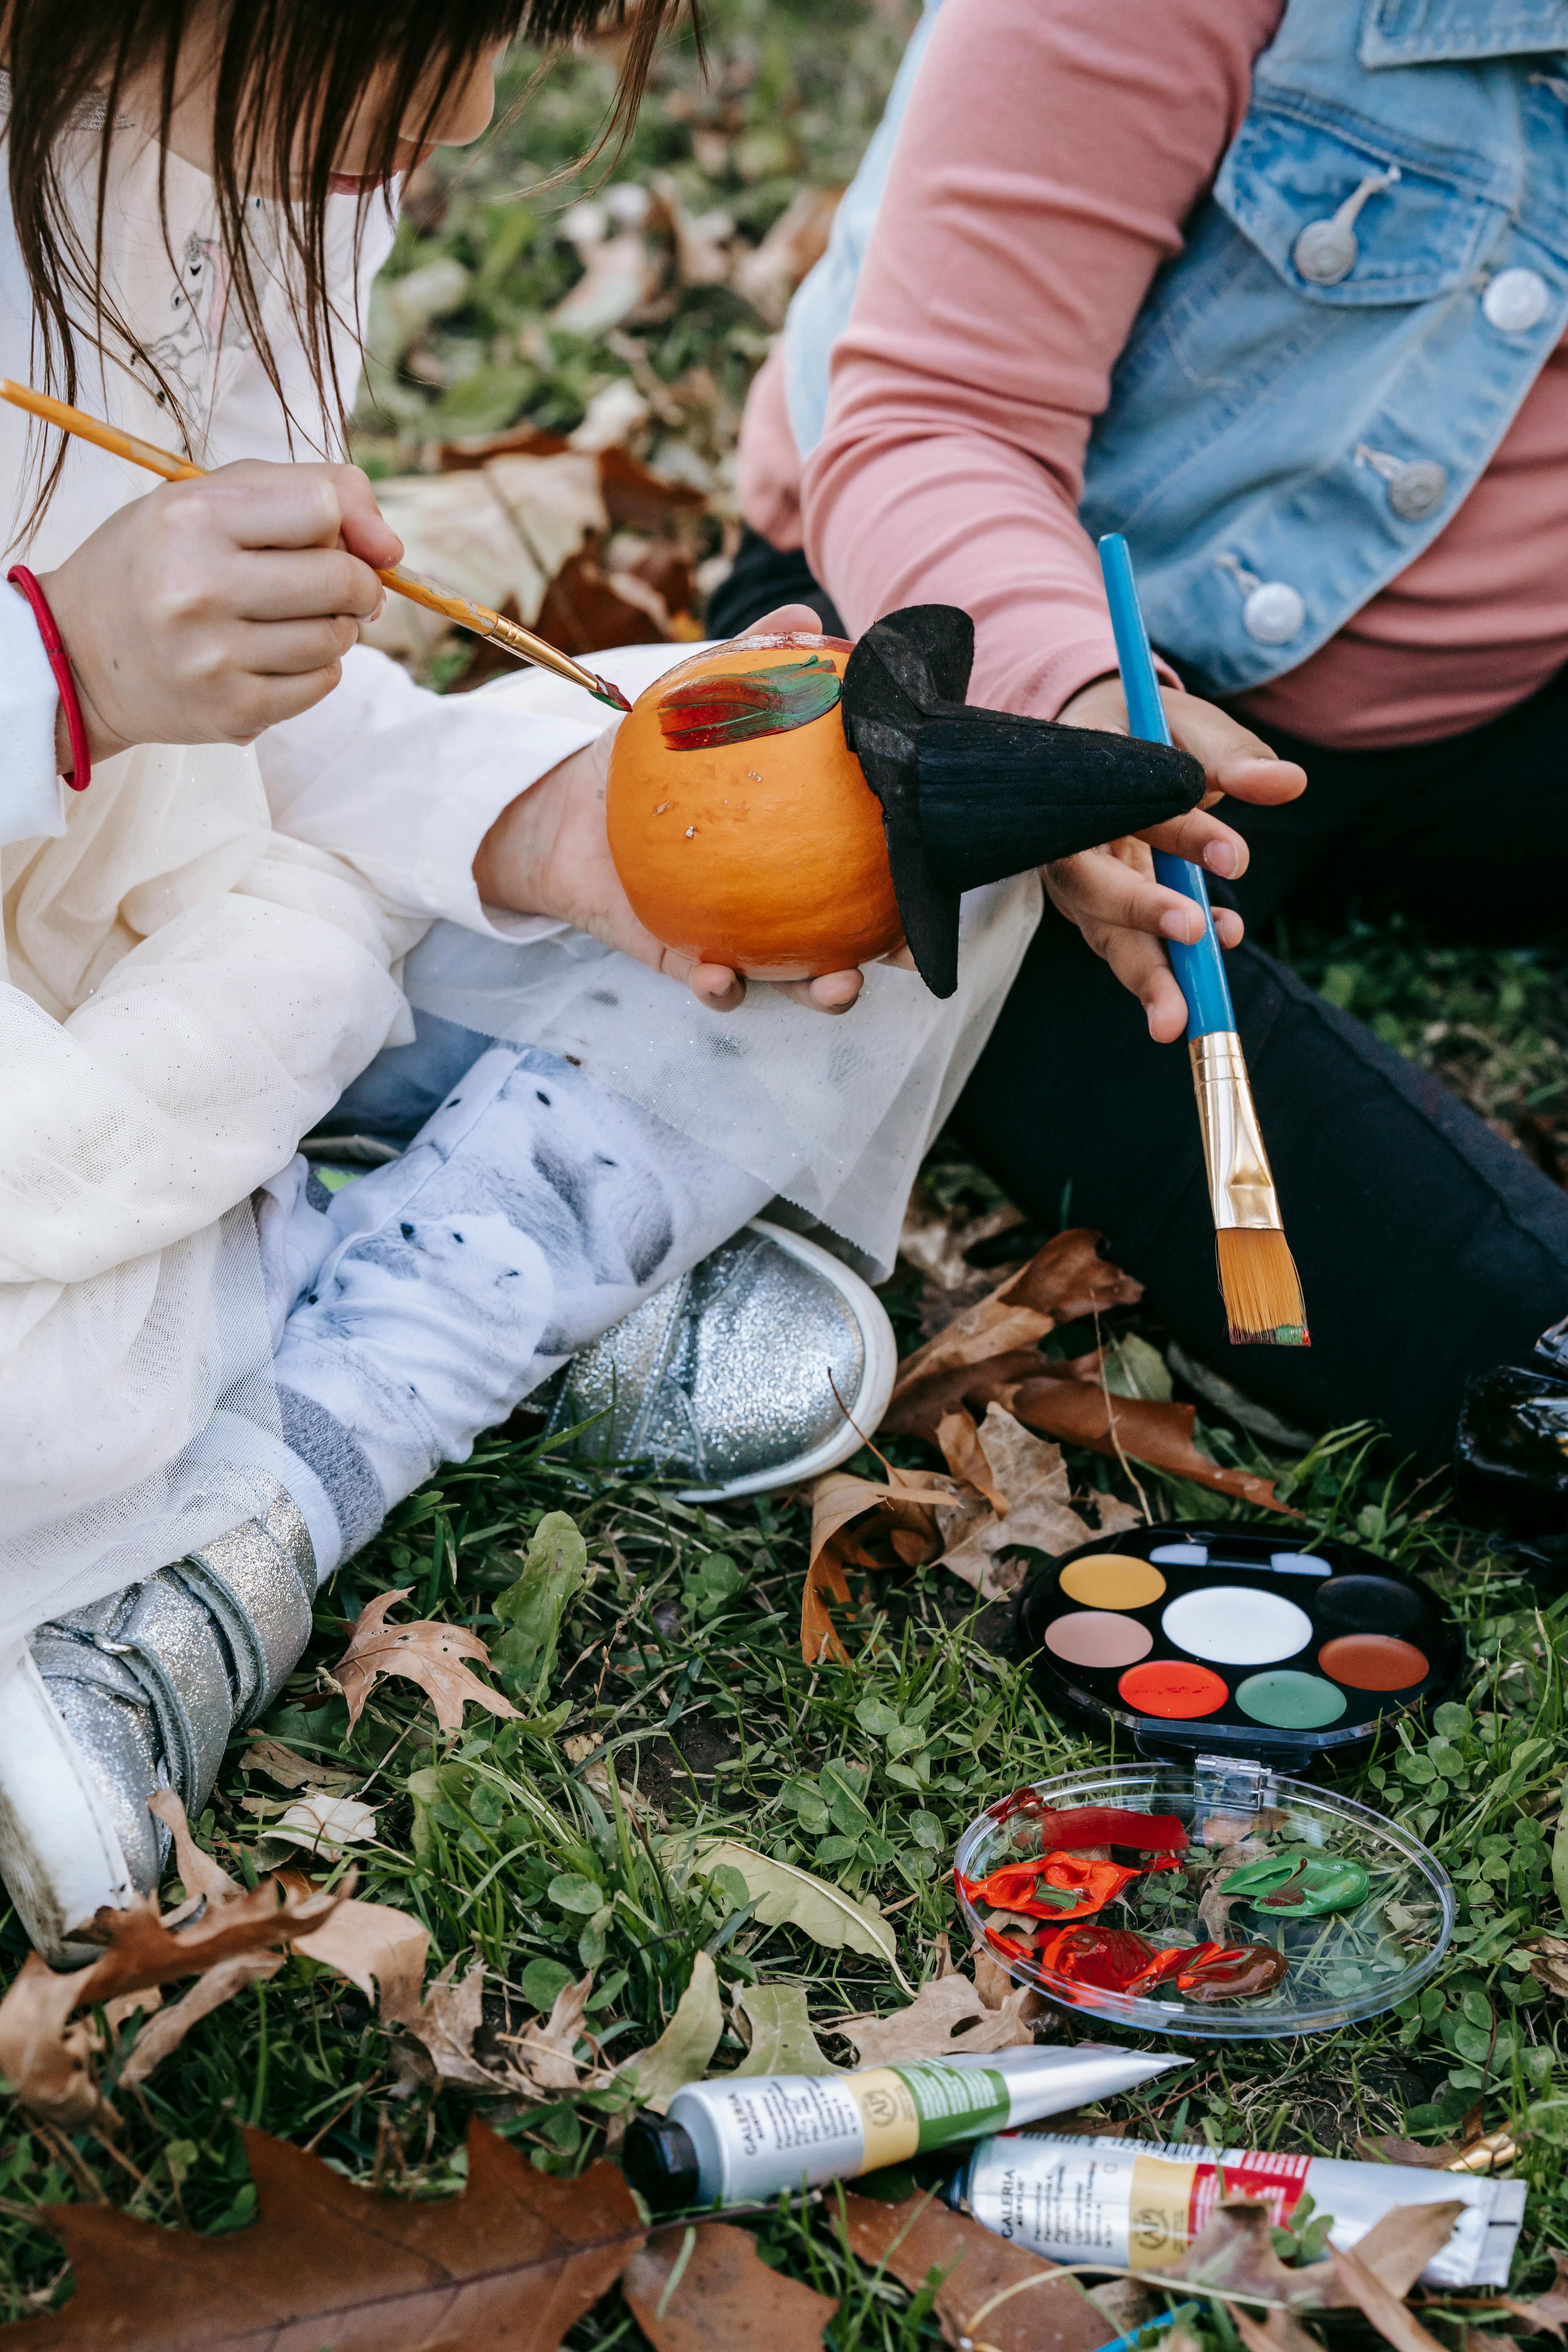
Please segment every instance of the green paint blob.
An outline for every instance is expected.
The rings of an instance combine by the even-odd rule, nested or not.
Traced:
[[[1255,1721],[1272,1727],[1300,1729],[1322,1727],[1339,1719],[1346,1712],[1346,1694],[1320,1676],[1286,1669],[1261,1673],[1247,1677],[1236,1688],[1235,1700],[1243,1712]]]
[[[1260,1910],[1294,1916],[1314,1916],[1358,1907],[1367,1895],[1370,1882],[1366,1871],[1355,1862],[1298,1852],[1269,1854],[1225,1875],[1223,1890],[1227,1896],[1241,1895]]]

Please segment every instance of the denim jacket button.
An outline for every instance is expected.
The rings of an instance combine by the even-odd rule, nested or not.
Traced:
[[[1389,478],[1387,488],[1388,503],[1399,520],[1415,522],[1426,520],[1439,507],[1447,492],[1447,468],[1435,460],[1416,460],[1404,465]]]
[[[1494,329],[1505,333],[1521,333],[1539,324],[1550,305],[1550,290],[1542,276],[1531,268],[1517,267],[1504,269],[1491,278],[1483,294],[1481,307],[1484,317]]]
[[[1300,232],[1292,248],[1292,259],[1300,277],[1311,284],[1328,286],[1339,283],[1352,272],[1359,257],[1359,244],[1352,228],[1334,215],[1310,223]]]
[[[1306,609],[1303,598],[1295,588],[1282,582],[1267,582],[1253,588],[1246,596],[1242,619],[1248,635],[1264,645],[1283,645],[1294,637],[1305,624]]]

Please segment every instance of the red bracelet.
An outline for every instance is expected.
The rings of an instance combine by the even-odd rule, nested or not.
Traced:
[[[32,610],[57,684],[67,724],[73,761],[73,772],[66,780],[72,789],[84,792],[91,781],[91,766],[85,728],[68,657],[53,615],[37,580],[28,568],[17,563],[9,570],[6,580],[21,593]]]

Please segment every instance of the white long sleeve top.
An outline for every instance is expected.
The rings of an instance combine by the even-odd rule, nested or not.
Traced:
[[[598,731],[599,719],[509,714],[491,698],[439,700],[368,647],[349,653],[342,686],[313,710],[243,750],[142,747],[100,766],[85,793],[66,791],[54,771],[54,683],[26,603],[0,588],[0,889],[4,904],[4,985],[0,987],[0,1284],[78,1283],[196,1234],[270,1177],[376,1049],[412,1034],[395,969],[434,917],[498,938],[542,937],[560,927],[542,919],[487,916],[472,883],[472,860],[486,830],[511,798]],[[167,241],[157,219],[157,153],[127,133],[111,194],[106,269],[117,302],[178,386],[196,463],[334,454],[279,286],[267,306],[293,426],[225,302],[205,174],[169,159]],[[115,509],[155,488],[143,471],[75,442],[42,525],[7,555],[43,572],[64,559]],[[80,403],[147,439],[174,446],[180,427],[137,369],[113,358],[84,364]],[[0,373],[27,380],[34,323],[9,215],[0,218]],[[343,198],[335,231],[334,296],[347,321],[356,315],[353,199]],[[0,464],[25,507],[29,425],[10,407],[0,408]],[[372,219],[356,278],[362,293],[390,243],[390,221]],[[358,364],[345,325],[341,357],[349,382]],[[82,135],[83,170],[96,154],[96,134]],[[0,1360],[8,1301],[0,1290]]]

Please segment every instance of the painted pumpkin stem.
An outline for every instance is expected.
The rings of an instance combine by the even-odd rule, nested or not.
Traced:
[[[658,713],[665,741],[672,751],[705,750],[805,726],[834,709],[840,698],[840,680],[832,664],[813,654],[801,661],[744,672],[722,673],[677,685],[659,701]]]

